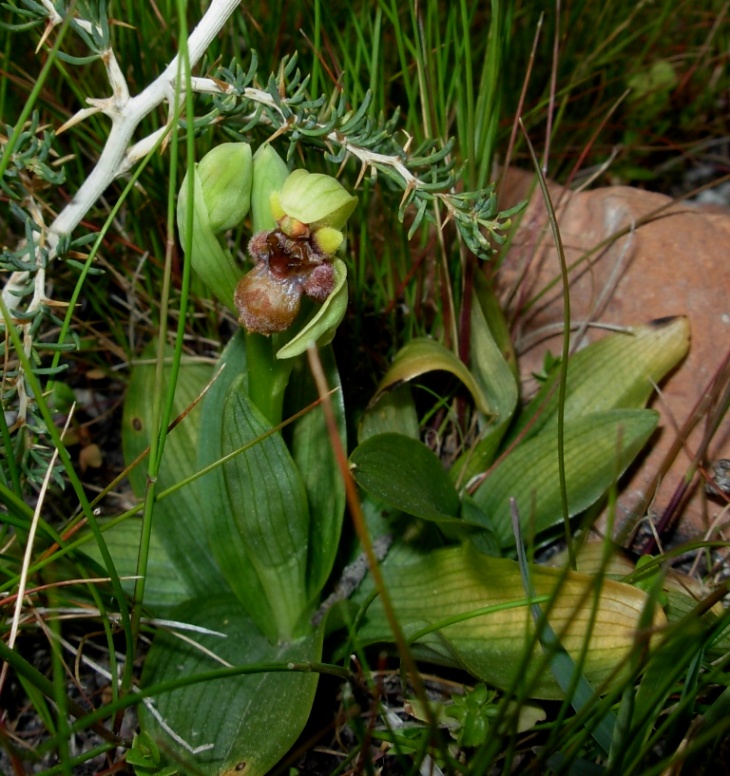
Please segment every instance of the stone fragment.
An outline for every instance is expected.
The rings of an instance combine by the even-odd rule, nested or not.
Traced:
[[[619,518],[633,513],[644,498],[652,498],[649,514],[661,516],[681,482],[702,439],[705,421],[701,420],[653,494],[650,487],[680,428],[691,414],[730,350],[730,210],[674,201],[663,195],[618,185],[575,193],[551,182],[549,191],[556,211],[570,274],[571,317],[574,324],[588,321],[625,326],[645,323],[652,319],[681,314],[689,316],[693,340],[688,357],[663,384],[661,397],[654,398],[653,405],[662,415],[661,430],[650,449],[629,475],[619,505]],[[502,184],[500,206],[507,208],[526,198],[530,201],[520,220],[497,277],[502,297],[514,322],[513,330],[526,392],[530,390],[530,375],[540,370],[546,350],[560,354],[563,310],[559,263],[547,219],[547,211],[533,174],[510,169]],[[701,481],[696,478],[677,528],[677,539],[706,534],[717,515],[726,524],[730,518],[720,498],[708,499]],[[713,438],[705,461],[710,468],[718,459],[730,458],[730,417],[725,417]],[[606,334],[593,326],[577,332],[579,347]]]

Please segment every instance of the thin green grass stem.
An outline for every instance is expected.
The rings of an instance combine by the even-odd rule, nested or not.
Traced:
[[[64,663],[61,653],[61,624],[59,620],[50,620],[49,627],[53,636],[49,643],[51,656],[55,708],[57,721],[56,736],[58,743],[58,757],[63,769],[64,776],[73,776],[69,760],[69,740],[68,701],[66,684],[67,680]],[[56,591],[50,590],[49,602],[52,607],[55,603]]]
[[[68,28],[71,17],[69,13],[60,26],[53,45],[29,95],[4,149],[4,153],[0,157],[0,180],[4,176],[24,126],[34,107],[52,68],[58,51]]]
[[[168,429],[172,415],[176,387],[179,374],[186,323],[187,301],[191,282],[190,260],[184,260],[177,335],[164,404],[161,392],[156,393],[152,427],[160,431],[152,436],[149,455],[148,484],[143,515],[140,546],[134,592],[134,605],[132,613],[132,629],[136,640],[141,620],[152,530],[154,507],[157,489],[157,477],[162,460]],[[185,106],[188,117],[194,115],[193,95],[187,46],[188,32],[185,12],[186,0],[177,0],[180,45],[172,127],[172,135],[168,189],[167,226],[168,241],[165,256],[161,302],[156,381],[157,386],[163,386],[164,364],[164,353],[167,337],[167,324],[171,279],[177,184],[178,129],[180,113],[179,87],[183,74],[185,79]],[[189,165],[194,152],[193,133],[188,133],[187,151]],[[190,176],[191,185],[195,180]]]
[[[567,386],[567,372],[570,353],[570,324],[571,318],[570,295],[570,281],[561,237],[549,191],[532,143],[520,118],[520,123],[536,173],[538,181],[546,206],[561,269],[563,297],[563,331],[559,386],[558,391],[557,436],[559,480],[563,515],[564,532],[571,568],[576,569],[577,567],[569,515],[567,484],[565,465],[565,449],[564,445],[565,427],[565,405]]]

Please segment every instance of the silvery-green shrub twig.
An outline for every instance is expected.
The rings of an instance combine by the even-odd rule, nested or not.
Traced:
[[[67,130],[97,112],[110,118],[111,128],[98,162],[71,200],[48,226],[43,221],[42,210],[25,180],[32,175],[57,186],[63,179],[51,162],[52,135],[45,131],[40,140],[36,120],[18,133],[9,127],[2,155],[8,157],[0,183],[11,196],[11,211],[24,225],[25,239],[13,250],[5,249],[0,256],[0,267],[11,272],[2,289],[2,300],[17,326],[22,329],[25,354],[34,365],[40,362],[34,346],[44,321],[60,322],[53,315],[54,303],[46,297],[47,267],[56,257],[83,246],[94,235],[71,236],[75,229],[115,179],[127,173],[168,134],[184,91],[183,64],[176,55],[158,78],[133,97],[113,50],[105,1],[80,0],[65,7],[65,19],[61,4],[24,0],[22,9],[15,1],[9,4],[24,20],[46,25],[41,43],[65,20],[92,52],[86,60],[57,52],[58,57],[81,64],[98,58],[104,64],[112,94],[106,98],[93,98],[57,131]],[[361,165],[358,181],[367,173],[402,193],[398,216],[410,215],[409,238],[419,228],[424,217],[433,218],[433,203],[440,204],[470,250],[485,259],[503,239],[511,213],[499,213],[493,186],[478,192],[458,192],[459,171],[455,169],[452,143],[442,144],[432,141],[412,150],[410,139],[399,143],[398,115],[375,120],[369,116],[370,95],[359,106],[349,106],[344,92],[329,101],[323,96],[313,99],[307,92],[308,81],[296,67],[296,55],[283,60],[277,74],[270,76],[264,88],[256,84],[257,60],[254,53],[246,70],[237,62],[216,71],[215,77],[190,76],[191,89],[200,95],[202,115],[182,119],[183,128],[201,132],[215,124],[239,140],[258,127],[268,128],[270,137],[282,136],[288,140],[290,156],[300,142],[319,148],[329,162],[342,165],[351,157]],[[188,40],[188,61],[191,69],[199,64],[209,46],[241,0],[213,0]],[[4,407],[15,406],[5,420],[43,433],[43,423],[34,412],[21,365],[5,372]],[[140,122],[162,103],[168,103],[167,121],[148,136],[132,144],[133,135]],[[61,344],[56,349],[74,347],[73,343]]]
[[[46,273],[49,262],[72,247],[71,234],[114,179],[128,171],[144,154],[139,143],[130,146],[133,134],[143,118],[165,101],[169,105],[168,120],[162,131],[168,131],[177,99],[181,100],[183,64],[177,56],[172,59],[161,75],[138,95],[132,97],[111,46],[105,3],[78,2],[65,8],[68,14],[76,6],[70,25],[89,47],[93,59],[100,59],[105,66],[112,93],[108,98],[88,98],[89,106],[78,112],[62,129],[66,129],[94,113],[102,112],[112,120],[109,135],[97,164],[69,203],[47,227],[29,185],[21,185],[32,176],[54,183],[49,165],[50,138],[47,132],[40,143],[35,136],[35,123],[19,134],[15,145],[10,142],[16,133],[9,127],[3,149],[2,187],[11,194],[11,210],[24,224],[25,238],[15,251],[4,250],[0,259],[0,267],[12,271],[1,292],[4,305],[22,332],[25,355],[34,365],[40,361],[35,350],[35,341],[45,319],[53,319],[53,303],[45,297]],[[5,371],[4,422],[42,432],[44,423],[32,411],[32,400],[19,363],[14,369]],[[187,62],[194,68],[241,0],[212,0],[206,12],[189,37]],[[45,40],[53,28],[65,20],[53,4],[24,0],[24,8],[14,8],[24,18],[46,23]],[[11,189],[12,183],[19,183],[21,188]],[[16,410],[7,410],[13,400]]]

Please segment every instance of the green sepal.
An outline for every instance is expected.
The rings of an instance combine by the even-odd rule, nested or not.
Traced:
[[[260,146],[253,156],[253,180],[251,198],[251,209],[253,233],[275,229],[277,224],[271,208],[271,195],[280,190],[289,175],[288,166],[270,144],[266,143]]]
[[[209,290],[223,303],[235,312],[234,293],[239,280],[243,275],[243,271],[231,254],[216,235],[211,227],[201,181],[197,169],[193,169],[194,189],[190,261],[195,272]],[[188,242],[187,228],[189,208],[187,173],[181,187],[178,200],[177,219],[181,243],[184,249]]]
[[[250,144],[240,142],[230,142],[218,145],[205,155],[196,166],[207,210],[209,226],[216,235],[237,227],[249,213],[253,175],[252,154]]]

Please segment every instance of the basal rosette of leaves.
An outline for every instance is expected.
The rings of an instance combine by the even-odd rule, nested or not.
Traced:
[[[527,697],[566,698],[577,708],[639,676],[649,654],[660,653],[667,619],[659,604],[661,583],[653,591],[607,580],[601,565],[591,577],[566,570],[558,572],[525,562],[520,553],[523,536],[539,546],[553,540],[566,519],[560,486],[558,447],[563,444],[568,519],[576,519],[602,500],[655,432],[658,414],[645,406],[656,384],[688,353],[689,325],[683,316],[655,321],[603,339],[571,357],[567,369],[562,442],[558,437],[557,373],[531,402],[520,410],[518,380],[500,312],[486,281],[477,275],[471,309],[470,368],[441,343],[426,339],[411,340],[394,358],[359,426],[359,443],[350,455],[351,472],[374,510],[388,507],[413,518],[434,548],[400,546],[387,557],[382,570],[393,608],[414,651],[429,661],[459,666],[493,685]],[[472,399],[478,433],[449,469],[421,439],[417,409],[410,386],[432,372],[446,372],[458,379]],[[384,606],[376,599],[359,634],[365,644],[388,641],[389,625]],[[597,730],[600,745],[608,753],[615,719],[608,715],[605,728]],[[652,634],[651,645],[639,635],[646,629]],[[367,586],[357,600],[367,601]]]
[[[196,773],[267,773],[291,746],[310,715],[318,674],[305,668],[322,660],[327,616],[316,626],[311,622],[336,563],[346,498],[321,406],[295,419],[283,435],[276,426],[316,401],[318,393],[302,354],[312,342],[318,344],[329,387],[340,386],[330,342],[347,304],[346,271],[336,255],[356,201],[333,177],[289,170],[270,145],[255,151],[230,143],[205,157],[182,185],[178,213],[181,239],[200,278],[242,320],[243,328],[228,345],[217,368],[183,363],[174,412],[181,413],[216,375],[202,403],[168,436],[155,511],[146,605],[154,612],[205,629],[192,646],[165,632],[155,639],[143,673],[146,688],[177,680],[181,686],[154,696],[155,712],[141,710],[143,732]],[[518,416],[518,384],[487,287],[478,277],[472,306],[470,367],[434,340],[414,340],[397,355],[361,422],[359,442],[350,456],[352,471],[370,506],[385,504],[433,526],[440,537],[432,551],[414,550],[399,536],[384,565],[385,582],[400,623],[416,654],[430,661],[456,665],[503,690],[518,690],[528,697],[576,699],[575,682],[587,698],[637,674],[644,665],[632,659],[636,649],[656,650],[660,638],[640,639],[642,628],[658,633],[667,622],[652,593],[596,575],[553,572],[514,559],[515,540],[509,502],[514,497],[526,531],[548,538],[562,520],[558,487],[554,402],[541,395],[542,413],[512,452],[483,477],[534,409],[530,406]],[[687,353],[687,320],[678,317],[611,337],[575,356],[568,371],[564,442],[571,517],[600,500],[654,432],[658,416],[644,407],[654,384]],[[473,398],[479,438],[449,470],[420,440],[418,418],[407,384],[434,369],[457,376]],[[153,419],[149,399],[157,390],[155,365],[140,365],[132,374],[124,419],[125,459],[130,462],[150,443]],[[358,637],[362,644],[393,641],[384,606],[377,598],[365,614]],[[252,268],[239,267],[226,244],[225,233],[250,215]],[[130,534],[122,524],[109,533],[122,574],[136,567]],[[333,398],[338,434],[346,447],[345,408],[339,391]],[[142,499],[146,480],[142,472],[131,475],[136,494]],[[353,601],[363,604],[372,586],[368,581]]]

